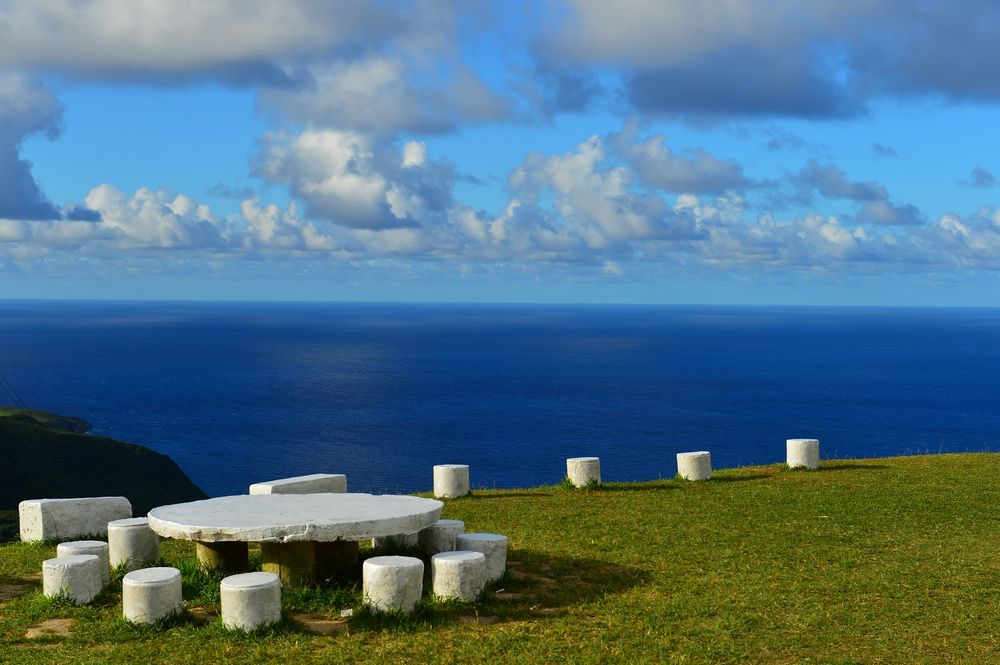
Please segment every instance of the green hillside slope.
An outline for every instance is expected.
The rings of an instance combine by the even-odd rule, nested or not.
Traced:
[[[197,487],[170,458],[138,445],[120,442],[112,439],[46,428],[24,414],[0,418],[0,458],[3,470],[0,485],[0,511],[7,512],[6,519],[0,518],[0,539],[13,537],[9,511],[15,511],[19,502],[26,499],[118,495],[127,497],[132,504],[134,515],[144,515],[149,509],[161,505],[205,498],[204,492]]]

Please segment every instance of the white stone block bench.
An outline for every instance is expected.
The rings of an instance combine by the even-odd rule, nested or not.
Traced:
[[[225,577],[220,584],[221,598],[221,614],[223,623],[227,628],[248,631],[279,622],[281,615],[281,587],[278,575],[266,572],[252,572]]]
[[[160,536],[150,529],[148,517],[139,517],[112,521],[108,523],[108,542],[111,567],[117,567],[124,563],[129,571],[156,564],[160,558]]]
[[[109,545],[104,541],[87,540],[85,541],[70,541],[58,544],[56,550],[56,557],[65,557],[79,555],[93,555],[97,556],[100,562],[102,588],[110,583]]]
[[[442,552],[452,551],[456,549],[456,537],[464,532],[465,526],[463,521],[459,520],[441,519],[431,526],[420,531],[418,535],[418,545],[429,556]]]
[[[505,573],[508,543],[508,539],[506,535],[483,533],[464,533],[456,537],[456,549],[460,551],[472,551],[484,554],[487,566],[487,582],[492,582],[500,579]]]
[[[591,483],[599,484],[601,482],[600,461],[599,457],[579,457],[566,459],[567,475],[572,485],[579,488],[584,487]]]
[[[485,555],[481,552],[465,551],[449,551],[433,555],[431,559],[431,576],[433,593],[440,598],[461,600],[469,602],[475,601],[486,585],[487,579],[487,564]]]
[[[89,603],[99,594],[102,588],[101,561],[96,555],[86,554],[52,558],[42,562],[43,594],[48,597],[58,597],[64,595],[75,604]]]
[[[421,597],[424,565],[420,559],[414,557],[398,556],[383,556],[366,559],[362,567],[363,596],[365,604],[376,610],[384,612],[399,611],[405,613],[411,613]]]
[[[168,618],[183,611],[182,590],[182,578],[179,570],[171,567],[153,567],[129,572],[122,578],[122,591],[123,613],[125,619],[133,623],[152,624],[159,620]]]
[[[811,470],[819,469],[820,464],[819,441],[816,439],[786,439],[786,462],[788,467],[793,468],[805,468]]]
[[[281,494],[343,493],[347,493],[347,480],[345,474],[313,474],[307,475],[256,483],[249,486],[249,494],[254,495]]]
[[[61,499],[33,499],[20,502],[19,507],[20,536],[22,541],[41,541],[51,539],[70,539],[84,535],[106,535],[109,521],[132,517],[132,506],[126,497],[112,497],[71,498]]]
[[[468,495],[470,491],[470,469],[469,465],[453,464],[445,464],[433,466],[434,494],[435,498],[456,498]]]
[[[678,474],[686,480],[697,481],[710,479],[712,475],[711,457],[709,451],[697,451],[693,452],[683,452],[676,455]]]

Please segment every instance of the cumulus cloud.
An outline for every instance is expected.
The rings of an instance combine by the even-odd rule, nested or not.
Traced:
[[[888,191],[881,185],[872,181],[851,181],[843,170],[831,165],[821,165],[812,160],[791,179],[795,184],[809,190],[816,189],[823,197],[833,199],[847,199],[855,201],[882,201],[888,197]]]
[[[900,155],[893,147],[874,142],[870,145],[872,153],[877,157],[884,158],[898,158]]]
[[[730,189],[742,189],[756,184],[744,175],[742,166],[734,161],[720,160],[703,150],[696,150],[680,156],[666,145],[667,137],[661,133],[640,141],[636,124],[628,124],[621,132],[609,136],[609,140],[616,150],[642,180],[648,184],[670,192],[683,193],[717,193]]]
[[[295,88],[265,90],[260,97],[265,105],[283,110],[296,120],[312,127],[339,129],[347,128],[366,133],[389,133],[407,131],[429,134],[450,131],[465,122],[487,122],[507,118],[513,113],[510,102],[486,85],[474,71],[462,65],[438,60],[421,66],[401,55],[376,55],[360,59],[332,63],[309,68],[312,85]]]
[[[23,76],[0,73],[0,218],[29,220],[61,218],[62,214],[43,194],[31,173],[31,164],[20,157],[20,144],[30,134],[41,133],[53,138],[59,134],[63,108],[52,93]]]
[[[286,84],[294,82],[295,72],[286,65],[300,59],[365,48],[403,33],[406,28],[406,13],[413,10],[413,2],[396,7],[389,3],[349,0],[333,3],[311,0],[288,0],[278,3],[261,0],[184,0],[166,3],[155,0],[40,0],[10,4],[0,14],[0,65],[87,78],[170,82],[206,78],[238,84]]]
[[[655,3],[633,0],[609,3],[598,0],[567,0],[566,17],[535,50],[549,67],[572,66],[616,67],[622,72],[628,97],[636,109],[648,113],[686,113],[718,115],[825,117],[860,114],[869,100],[887,96],[939,95],[958,100],[1000,100],[1000,43],[994,37],[1000,25],[1000,8],[989,0],[962,0],[948,4],[886,0],[805,4],[791,0],[776,0],[763,7],[753,0],[731,0],[721,3],[675,0]]]
[[[392,145],[379,145],[370,135],[332,130],[309,130],[297,135],[273,134],[265,137],[255,163],[255,173],[271,182],[286,184],[294,196],[306,205],[306,215],[347,227],[373,229],[415,226],[432,221],[450,208],[452,187],[455,179],[454,169],[448,164],[427,161],[425,145],[418,143],[408,144],[402,153]]]
[[[95,221],[99,218],[95,211],[73,204],[60,207],[55,206],[42,191],[31,172],[32,164],[21,157],[21,145],[25,138],[34,134],[42,134],[50,138],[56,138],[61,131],[62,107],[52,92],[25,76],[0,72],[0,219],[22,220],[63,219],[78,221]]]
[[[995,176],[989,171],[979,166],[973,168],[968,177],[958,183],[964,186],[976,188],[990,188],[996,185],[997,181]]]

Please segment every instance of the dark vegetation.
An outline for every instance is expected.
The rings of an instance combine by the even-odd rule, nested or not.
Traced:
[[[130,501],[135,515],[143,515],[155,506],[206,498],[205,494],[183,472],[172,459],[143,447],[106,438],[51,428],[32,415],[18,413],[0,418],[0,457],[3,461],[3,477],[0,483],[0,541],[13,539],[17,532],[17,505],[24,499],[119,495],[127,497]]]

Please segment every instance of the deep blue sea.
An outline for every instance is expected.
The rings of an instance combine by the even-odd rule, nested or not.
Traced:
[[[642,480],[674,476],[677,451],[711,450],[715,468],[783,461],[786,437],[819,437],[823,457],[864,457],[936,452],[1000,450],[1000,310],[667,306],[611,306],[34,302],[0,301],[0,369],[28,405],[88,419],[95,433],[137,443],[169,455],[210,495],[243,493],[250,482],[317,472],[347,473],[352,491],[405,492],[431,489],[434,463],[470,463],[473,487],[524,487],[561,481],[567,456],[599,455],[605,480]]]

